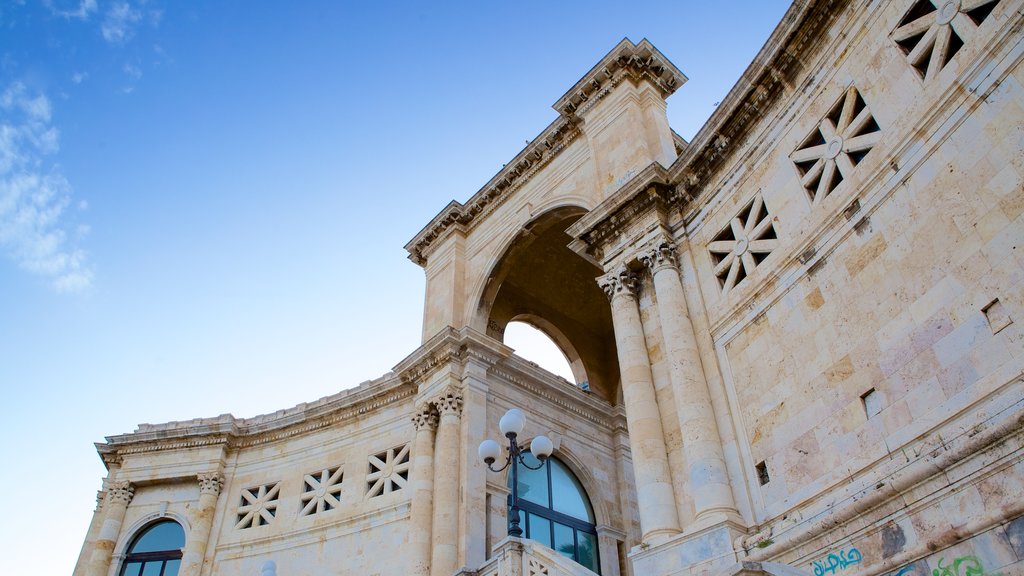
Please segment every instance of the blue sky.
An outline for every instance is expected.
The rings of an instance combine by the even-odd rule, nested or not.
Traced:
[[[7,573],[68,574],[76,561],[104,470],[91,444],[107,435],[132,431],[136,424],[231,413],[245,417],[316,399],[385,373],[420,343],[423,271],[406,259],[402,246],[451,199],[466,200],[556,116],[550,105],[622,38],[649,39],[691,78],[669,101],[670,124],[687,139],[697,131],[755,55],[786,9],[785,1],[632,3],[610,2],[407,3],[397,2],[204,3],[125,0],[8,0],[0,4],[0,382],[5,394],[3,491],[9,498],[0,538],[21,552]]]

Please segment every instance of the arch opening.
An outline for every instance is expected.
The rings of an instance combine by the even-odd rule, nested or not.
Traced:
[[[486,320],[487,334],[504,342],[506,329],[510,322],[519,321],[532,325],[552,340],[568,361],[573,378],[564,377],[613,403],[617,400],[619,374],[610,309],[606,296],[596,283],[596,278],[604,272],[596,265],[572,251],[568,246],[572,238],[564,231],[587,212],[581,207],[563,206],[544,213],[527,223],[510,243],[489,274],[478,305],[477,316]]]
[[[545,322],[538,318],[529,319],[518,317],[507,323],[504,335],[504,343],[514,349],[517,355],[574,384],[586,386],[586,375],[578,356],[574,351],[567,352],[557,340],[537,325]]]

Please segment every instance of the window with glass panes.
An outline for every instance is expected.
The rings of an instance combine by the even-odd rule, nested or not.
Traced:
[[[165,520],[150,525],[135,538],[126,555],[120,576],[178,576],[185,539],[185,535],[181,525],[173,521]]]
[[[526,537],[547,546],[596,573],[600,573],[599,567],[595,521],[592,506],[582,486],[574,474],[560,461],[551,456],[538,470],[530,470],[520,465],[518,490],[522,524]],[[539,461],[528,452],[523,455],[527,464],[533,468],[539,465]],[[511,474],[507,479],[511,486]]]

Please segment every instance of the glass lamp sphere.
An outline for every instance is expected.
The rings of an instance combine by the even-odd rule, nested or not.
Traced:
[[[530,452],[537,458],[542,461],[549,457],[553,451],[553,444],[551,440],[543,435],[534,437],[530,446]]]
[[[489,439],[485,439],[479,446],[478,453],[480,457],[485,463],[489,465],[496,461],[500,455],[500,446],[496,441]]]
[[[512,434],[518,435],[522,433],[525,425],[525,415],[519,408],[512,408],[500,419],[499,426],[502,434],[505,436]]]

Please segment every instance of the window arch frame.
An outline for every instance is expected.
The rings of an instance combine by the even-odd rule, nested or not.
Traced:
[[[117,572],[118,576],[126,576],[131,564],[140,564],[138,574],[142,574],[147,564],[161,562],[159,576],[176,576],[180,570],[184,548],[187,542],[187,533],[184,525],[179,521],[173,518],[161,517],[147,522],[135,530],[128,542],[123,555],[120,568]],[[133,550],[144,537],[152,530],[162,524],[175,524],[181,532],[182,542],[181,548],[148,552],[133,552]],[[167,562],[178,560],[178,569],[173,574],[167,573]]]
[[[599,538],[597,531],[597,513],[588,492],[579,477],[563,459],[552,456],[544,461],[541,469],[545,474],[548,506],[544,506],[520,496],[518,506],[523,515],[522,522],[524,533],[523,537],[543,544],[544,542],[531,536],[532,529],[530,519],[532,514],[548,521],[550,533],[547,541],[555,552],[565,555],[555,547],[555,527],[556,523],[573,529],[573,555],[570,559],[600,575],[601,565]],[[593,523],[554,509],[554,495],[551,460],[556,461],[574,482],[579,494],[593,519]],[[593,544],[593,568],[580,562],[580,532],[591,535]],[[510,513],[512,498],[510,493],[507,498],[506,514]],[[528,450],[524,450],[523,455],[537,461]],[[512,475],[508,474],[506,483],[511,484]],[[524,477],[520,474],[520,485]]]

